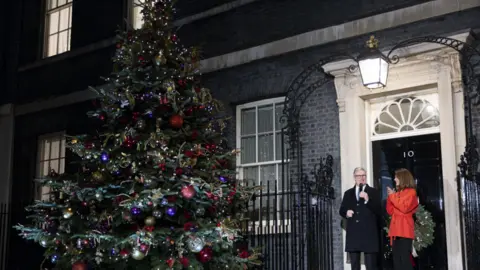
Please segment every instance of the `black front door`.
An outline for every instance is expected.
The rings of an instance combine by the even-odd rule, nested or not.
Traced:
[[[386,190],[386,186],[394,186],[393,179],[395,170],[399,168],[405,168],[411,171],[416,180],[417,186],[417,191],[420,202],[432,214],[436,224],[435,233],[435,243],[428,248],[419,252],[419,256],[416,260],[417,265],[417,269],[447,269],[446,234],[445,227],[444,204],[441,158],[440,134],[432,134],[428,135],[416,136],[378,141],[372,142],[373,162],[373,175],[376,187],[381,191],[383,201],[385,204],[387,195]],[[384,260],[384,267],[388,267],[388,260]]]

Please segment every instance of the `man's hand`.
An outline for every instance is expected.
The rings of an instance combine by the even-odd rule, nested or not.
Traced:
[[[388,187],[387,188],[387,194],[390,195],[395,193],[395,192],[392,188]]]
[[[347,217],[350,218],[353,216],[354,212],[353,210],[348,210],[346,214]]]
[[[364,199],[366,201],[370,200],[369,199],[369,197],[367,193],[363,191],[361,193],[360,191],[359,197]]]

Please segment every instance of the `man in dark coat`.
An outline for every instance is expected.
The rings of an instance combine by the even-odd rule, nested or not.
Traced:
[[[360,270],[360,258],[362,251],[364,254],[366,270],[377,270],[377,258],[376,256],[380,249],[379,244],[379,232],[378,219],[381,215],[381,208],[379,192],[366,184],[366,170],[362,168],[357,168],[354,170],[355,186],[345,192],[343,198],[339,212],[341,216],[347,220],[346,231],[346,241],[345,252],[349,252],[352,270]]]

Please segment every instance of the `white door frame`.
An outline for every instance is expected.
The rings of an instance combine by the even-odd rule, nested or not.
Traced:
[[[411,94],[435,90],[439,95],[441,152],[442,150],[442,166],[447,242],[448,268],[452,270],[461,269],[462,264],[460,218],[456,179],[457,171],[457,165],[466,145],[463,100],[463,85],[461,79],[461,72],[458,51],[436,44],[424,43],[399,50],[400,62],[390,66],[387,87],[379,89],[368,89],[362,86],[359,73],[352,73],[348,71],[348,67],[355,63],[350,60],[339,61],[325,65],[324,70],[335,77],[335,85],[337,93],[337,102],[339,107],[341,167],[341,195],[354,184],[352,172],[355,167],[362,166],[371,169],[371,151],[370,126],[366,120],[365,115],[369,113],[369,100],[401,94]],[[469,36],[469,32],[450,37],[465,42]],[[373,183],[372,174],[367,174],[369,184]],[[345,255],[344,257],[344,268],[349,269]],[[342,237],[345,241],[345,231]]]

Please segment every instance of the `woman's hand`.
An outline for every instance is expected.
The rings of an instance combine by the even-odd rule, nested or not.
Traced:
[[[387,188],[387,194],[390,195],[395,193],[395,192],[392,188],[388,187]]]

